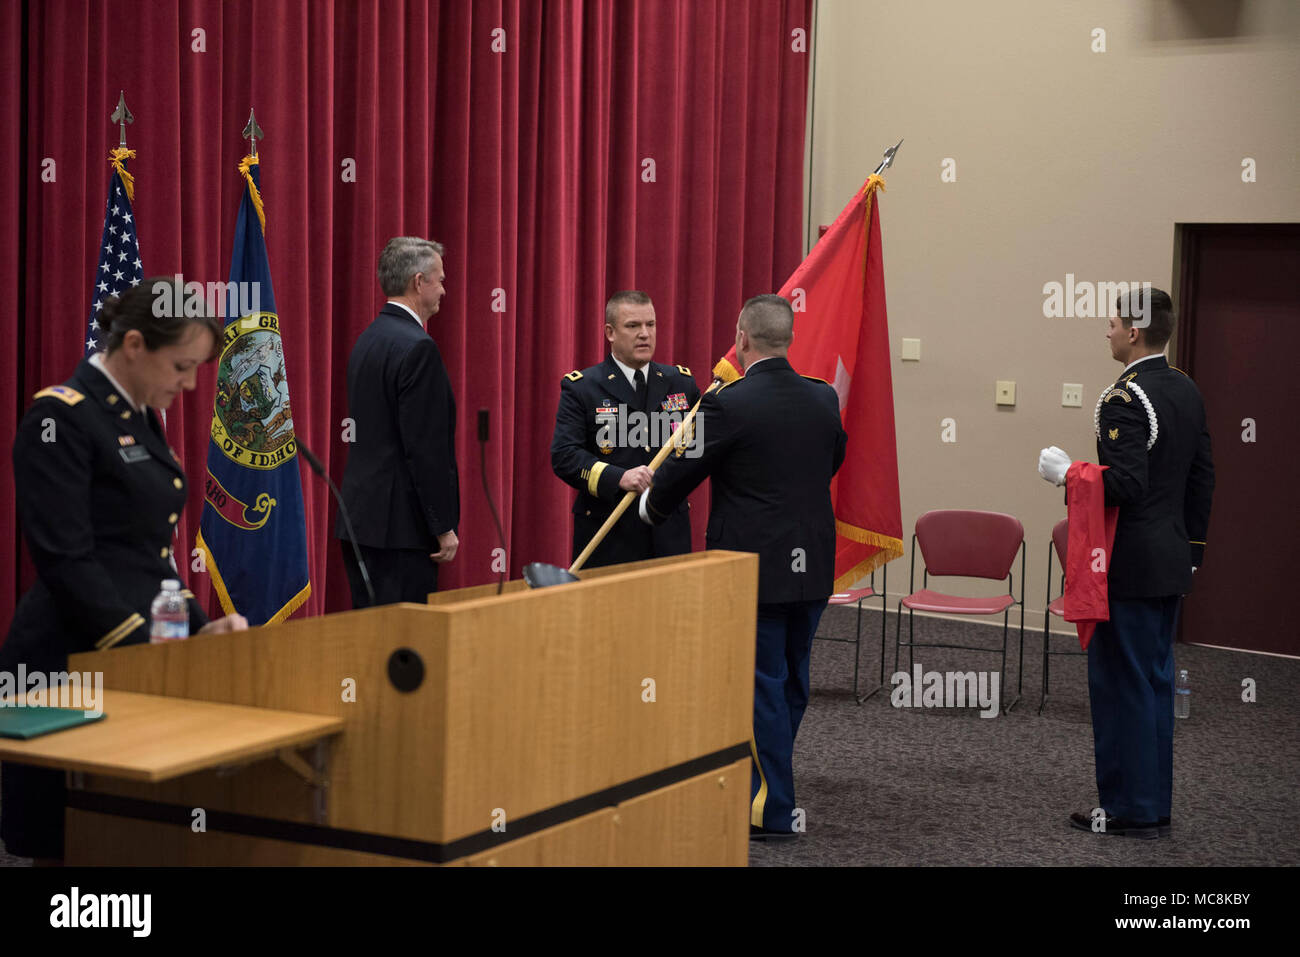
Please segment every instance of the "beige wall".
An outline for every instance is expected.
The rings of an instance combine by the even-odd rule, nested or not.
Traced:
[[[881,206],[905,539],[920,512],[939,507],[981,508],[1012,513],[1023,521],[1030,550],[1026,625],[1041,629],[1047,545],[1051,527],[1064,514],[1063,495],[1035,474],[1038,451],[1051,443],[1095,462],[1092,417],[1096,397],[1120,372],[1103,339],[1104,320],[1043,318],[1046,282],[1145,280],[1172,292],[1176,222],[1300,222],[1300,3],[1272,2],[990,0],[986,2],[923,0],[817,0],[808,225],[829,223],[879,161],[884,148],[905,136]],[[1015,409],[998,409],[993,400],[995,379],[1017,381]],[[895,598],[906,588],[909,554],[891,566],[890,593]],[[1083,383],[1083,408],[1061,408],[1062,383]],[[922,339],[921,363],[898,359],[902,337]],[[957,443],[940,442],[940,421],[956,419]],[[1257,162],[1257,183],[1242,183],[1242,158]],[[943,158],[956,160],[956,183],[940,182]],[[1091,52],[1094,27],[1105,28],[1107,53]],[[1220,455],[1231,437],[1214,436]]]

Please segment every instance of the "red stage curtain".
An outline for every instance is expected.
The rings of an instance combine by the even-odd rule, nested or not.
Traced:
[[[17,595],[20,546],[10,462],[16,424],[27,402],[20,392],[19,372],[23,347],[22,323],[17,319],[22,313],[22,287],[19,264],[23,198],[33,178],[24,167],[22,143],[23,101],[20,80],[24,72],[24,9],[15,3],[0,5],[0,75],[6,79],[0,94],[0,155],[9,174],[0,176],[0,445],[5,459],[0,464],[0,622],[7,629]]]
[[[458,445],[462,492],[461,551],[442,579],[447,588],[491,581],[496,534],[480,481],[474,412],[492,410],[488,479],[502,514],[511,577],[529,560],[568,563],[572,491],[550,472],[548,451],[561,375],[603,358],[603,302],[614,289],[642,288],[654,298],[659,323],[657,360],[690,365],[700,382],[733,341],[735,315],[746,296],[777,289],[800,260],[807,53],[794,32],[810,27],[810,0],[626,0],[615,2],[412,0],[380,4],[302,0],[183,0],[142,4],[100,0],[31,0],[0,11],[0,63],[16,88],[0,100],[0,133],[17,176],[4,178],[0,246],[0,293],[7,318],[0,332],[0,444],[11,450],[16,421],[38,388],[67,378],[81,355],[115,129],[107,121],[122,89],[137,120],[128,130],[145,275],[182,273],[187,280],[225,280],[242,181],[235,168],[247,145],[239,136],[252,105],[267,136],[260,146],[269,250],[298,435],[342,478],[346,364],[352,344],[383,303],[375,272],[378,252],[393,234],[423,235],[445,243],[448,294],[429,327],[445,358],[459,402]],[[198,527],[215,373],[211,365],[168,414],[168,433],[193,483],[176,555],[189,554]],[[332,532],[334,509],[324,485],[303,467],[313,588],[306,615],[349,606],[348,590]],[[0,530],[6,555],[0,621],[9,622],[19,582],[12,477],[7,464],[0,478]],[[215,611],[207,576],[181,567],[194,591]],[[53,183],[40,178],[46,158],[56,163]],[[704,516],[696,511],[696,539],[702,544]]]

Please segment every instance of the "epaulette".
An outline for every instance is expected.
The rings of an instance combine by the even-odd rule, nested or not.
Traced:
[[[823,384],[830,385],[826,380],[817,377],[806,375],[802,375],[802,378],[806,379],[806,380]]]
[[[677,365],[676,367],[679,372],[685,376],[690,377],[694,377],[690,369],[682,365]]]
[[[83,394],[69,387],[61,385],[47,387],[33,395],[33,400],[48,397],[56,398],[70,406],[74,406],[85,398]]]
[[[1181,374],[1189,378],[1191,377],[1183,370],[1175,366],[1169,365],[1168,368]]]
[[[564,379],[575,382],[583,378],[583,373],[577,369],[564,376]]]

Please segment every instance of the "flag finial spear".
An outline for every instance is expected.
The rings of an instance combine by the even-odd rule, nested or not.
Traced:
[[[134,117],[127,107],[124,96],[124,91],[120,91],[118,103],[109,120],[120,125],[120,141],[119,146],[123,149],[127,147],[126,134],[126,125],[134,122]]]
[[[250,140],[251,145],[250,149],[251,155],[255,157],[258,155],[257,148],[257,140],[266,136],[255,119],[254,112],[250,107],[250,114],[248,122],[242,132],[242,137]]]
[[[903,141],[902,139],[895,145],[887,149],[884,154],[884,158],[872,175],[879,175],[892,166],[895,156]]]

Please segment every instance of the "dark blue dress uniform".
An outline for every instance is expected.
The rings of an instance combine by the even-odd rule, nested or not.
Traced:
[[[809,698],[809,660],[812,639],[833,588],[836,533],[829,486],[844,459],[847,437],[841,425],[837,393],[827,383],[797,375],[785,358],[771,357],[752,365],[743,378],[703,398],[699,415],[704,454],[697,458],[672,458],[657,472],[645,505],[652,520],[661,521],[707,476],[712,476],[712,501],[706,537],[707,547],[758,553],[759,559],[751,824],[769,830],[791,832],[794,822],[793,742]]]
[[[563,376],[551,451],[551,461],[554,474],[579,491],[573,506],[573,559],[584,549],[626,493],[618,486],[625,470],[648,465],[667,437],[666,427],[660,425],[660,441],[656,444],[651,433],[641,444],[629,445],[621,439],[639,437],[629,417],[632,411],[672,414],[680,421],[701,397],[689,368],[650,362],[644,368],[647,380],[644,406],[623,372],[609,356],[601,364]],[[585,564],[589,568],[690,552],[691,536],[688,503],[680,502],[662,526],[651,529],[638,519],[635,506],[628,509]],[[667,423],[667,414],[656,421]]]
[[[1203,561],[1214,481],[1210,442],[1202,398],[1194,383],[1161,355],[1144,359],[1131,366],[1099,399],[1096,415],[1099,463],[1109,468],[1103,473],[1106,506],[1119,506],[1113,551],[1108,568],[1109,621],[1100,623],[1089,646],[1089,680],[1099,800],[1107,815],[1132,824],[1166,823],[1171,815],[1173,740],[1173,635],[1180,598],[1192,588],[1192,569]]]
[[[174,531],[186,500],[186,479],[152,409],[139,414],[91,362],[83,360],[69,381],[40,391],[19,426],[13,452],[18,516],[39,578],[18,604],[8,636],[0,651],[0,671],[15,673],[21,662],[28,674],[66,671],[68,655],[149,641],[150,606],[164,579],[180,578],[173,563]],[[11,854],[30,857],[62,857],[64,773],[6,762],[1,773],[0,834]],[[191,635],[209,620],[188,590]]]

